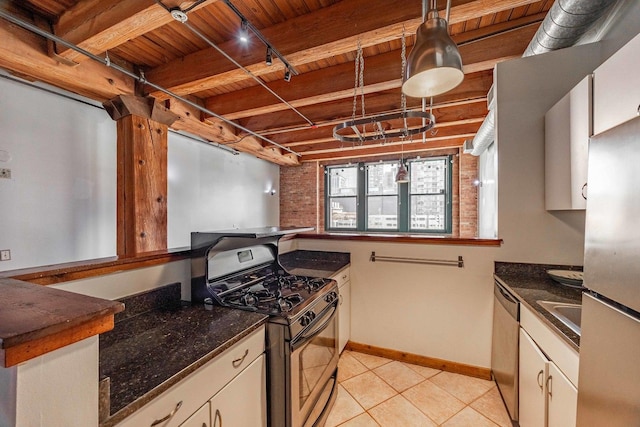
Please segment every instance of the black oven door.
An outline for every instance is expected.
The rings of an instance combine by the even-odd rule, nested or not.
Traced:
[[[326,412],[334,394],[335,375],[338,362],[338,299],[334,304],[330,305],[319,315],[314,320],[302,334],[290,343],[291,355],[291,390],[292,425],[296,427],[314,425],[320,415]]]

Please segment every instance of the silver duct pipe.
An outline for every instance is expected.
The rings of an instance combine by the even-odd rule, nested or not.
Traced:
[[[586,32],[591,29],[592,25],[606,13],[617,0],[556,0],[525,51],[523,57],[531,56],[575,45]],[[479,156],[495,140],[495,115],[494,110],[490,110],[472,142],[473,148],[472,155]]]

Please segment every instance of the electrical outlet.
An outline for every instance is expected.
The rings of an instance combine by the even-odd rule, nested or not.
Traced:
[[[3,168],[1,169],[0,170],[0,178],[9,179],[11,179],[11,169]]]
[[[7,249],[8,250],[0,250],[0,261],[7,261],[11,260],[11,251]]]

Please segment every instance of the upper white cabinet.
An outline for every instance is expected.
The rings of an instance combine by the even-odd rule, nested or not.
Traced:
[[[589,138],[592,134],[592,76],[588,75],[545,114],[545,209],[550,210],[586,210],[587,171]]]
[[[594,75],[594,134],[598,134],[639,115],[640,109],[640,35],[638,35],[595,70]]]

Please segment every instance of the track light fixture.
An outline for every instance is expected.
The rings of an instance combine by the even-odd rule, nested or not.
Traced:
[[[239,40],[243,43],[245,44],[249,42],[248,26],[247,22],[244,20],[241,21],[241,26],[239,34]]]
[[[272,57],[272,48],[268,46],[266,50],[266,57],[265,61],[267,66],[271,66],[273,64]]]
[[[248,42],[249,32],[253,33],[253,36],[262,42],[267,49],[265,61],[267,65],[272,65],[274,56],[280,60],[290,75],[298,75],[298,71],[287,60],[265,37],[235,6],[230,0],[223,0],[229,9],[240,19],[242,28],[247,37],[243,40],[244,44]],[[202,1],[204,0],[198,0],[196,4]],[[289,81],[286,77],[286,72],[285,75],[285,80]]]
[[[291,78],[291,72],[289,68],[288,68],[285,70],[284,79],[286,82],[290,82]]]

